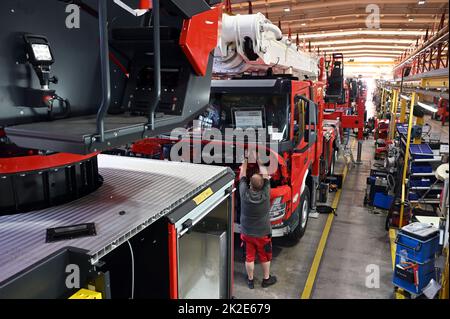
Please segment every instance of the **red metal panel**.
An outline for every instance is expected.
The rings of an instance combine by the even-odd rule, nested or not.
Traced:
[[[152,9],[152,0],[140,0],[139,8],[142,9]]]
[[[51,168],[62,167],[81,161],[91,158],[98,155],[98,153],[94,153],[87,155],[80,155],[65,153],[59,153],[51,155],[43,156],[37,155],[16,157],[4,158],[0,158],[0,174],[12,174],[22,172],[43,170]]]
[[[210,54],[215,48],[217,46],[222,14],[222,5],[219,5],[209,10],[194,16],[190,19],[184,20],[182,32],[180,38],[180,46],[198,75],[204,76],[206,73]]]
[[[324,113],[323,118],[326,120],[337,120],[337,119],[342,117],[343,112],[341,111],[334,111],[336,112],[328,113]]]
[[[157,139],[146,139],[138,141],[131,146],[131,151],[136,154],[141,154],[150,156],[154,156],[158,154],[160,154],[160,159],[164,159],[163,157],[162,150],[162,146]]]
[[[170,290],[169,294],[171,299],[178,299],[178,268],[177,245],[177,231],[174,224],[168,223],[168,238],[169,244],[168,242],[169,256],[169,284]]]

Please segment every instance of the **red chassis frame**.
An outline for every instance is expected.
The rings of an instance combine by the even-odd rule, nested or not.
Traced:
[[[364,120],[365,112],[365,105],[367,93],[364,89],[358,96],[356,100],[356,115],[347,115],[346,112],[351,107],[348,95],[349,88],[346,87],[347,104],[326,103],[326,111],[322,117],[326,120],[335,120],[340,119],[342,129],[358,129],[358,140],[363,140],[363,134],[365,122]]]

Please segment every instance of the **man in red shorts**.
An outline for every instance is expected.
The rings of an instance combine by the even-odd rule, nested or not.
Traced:
[[[254,290],[254,266],[256,255],[257,255],[261,263],[263,270],[263,274],[262,287],[267,287],[276,283],[276,276],[270,275],[270,265],[272,258],[271,224],[269,215],[270,207],[270,189],[269,176],[265,167],[259,160],[258,162],[260,174],[254,174],[249,181],[246,175],[247,171],[248,159],[246,158],[242,164],[240,172],[240,182],[239,187],[241,207],[240,214],[240,221],[241,239],[245,248],[245,256],[246,258],[245,265],[248,277],[248,287]]]

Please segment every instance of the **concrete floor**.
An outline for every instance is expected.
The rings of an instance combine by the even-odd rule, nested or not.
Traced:
[[[343,298],[347,299],[370,298],[391,298],[393,290],[391,282],[392,270],[389,236],[384,226],[386,218],[385,214],[374,214],[362,205],[366,187],[366,179],[369,174],[374,152],[373,140],[366,140],[363,145],[362,164],[353,166],[348,173],[337,210],[337,216],[334,220],[328,239],[327,244],[316,279],[314,289],[311,297],[316,299]],[[379,268],[380,280],[380,288],[366,288],[366,279],[371,270],[369,265],[374,265]]]
[[[345,299],[376,298],[393,298],[391,253],[388,233],[385,229],[385,213],[375,214],[363,206],[363,200],[366,187],[366,179],[373,161],[374,147],[373,139],[368,139],[363,145],[362,165],[350,166],[337,210],[337,215],[334,219],[317,274],[311,296],[314,299],[328,299],[341,298]],[[240,245],[240,240],[236,236],[235,259],[235,276],[234,295],[238,298],[261,299],[270,298],[291,299],[300,298],[306,282],[326,220],[328,216],[320,215],[318,219],[309,219],[308,225],[305,235],[297,245],[291,246],[283,239],[274,239],[273,245],[274,259],[272,265],[272,273],[278,276],[278,283],[272,287],[266,288],[261,288],[262,271],[260,266],[256,264],[255,277],[255,290],[247,289],[245,270]],[[448,124],[442,128],[440,122],[432,120],[428,117],[425,121],[432,125],[432,131],[441,135],[442,142],[448,142]],[[376,267],[379,271],[379,288],[366,288],[366,280],[370,270],[366,267]],[[337,173],[344,168],[342,155],[336,169]],[[329,203],[333,200],[334,194],[330,194]],[[356,158],[356,146],[353,153]]]
[[[322,215],[317,219],[309,219],[307,229],[304,236],[298,244],[293,246],[281,238],[275,238],[273,241],[273,258],[271,273],[277,276],[278,280],[277,284],[269,288],[263,288],[260,286],[262,278],[262,270],[258,263],[255,267],[255,290],[249,290],[246,284],[246,275],[243,258],[242,249],[239,245],[240,239],[236,239],[235,252],[235,277],[234,294],[237,298],[260,299],[295,299],[300,297],[314,257],[327,216]]]

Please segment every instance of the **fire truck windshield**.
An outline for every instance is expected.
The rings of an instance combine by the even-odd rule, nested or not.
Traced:
[[[243,129],[252,128],[256,129],[265,128],[269,139],[269,135],[275,140],[281,141],[289,139],[289,132],[288,125],[289,121],[288,116],[288,95],[275,94],[231,93],[226,94],[215,94],[211,96],[210,105],[201,120],[206,126],[218,128],[223,131],[227,128],[241,128]]]

